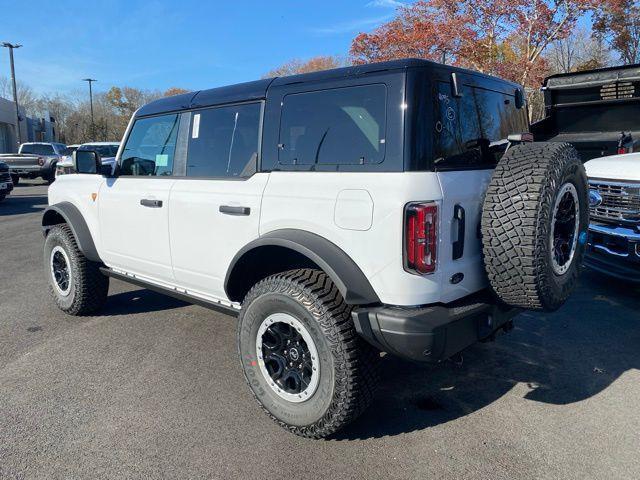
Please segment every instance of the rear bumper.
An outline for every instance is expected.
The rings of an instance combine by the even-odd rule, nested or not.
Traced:
[[[591,269],[604,274],[619,278],[626,281],[640,282],[640,231],[636,228],[607,225],[592,224],[589,228],[589,234],[584,264]]]
[[[439,304],[421,307],[405,307],[385,306],[355,309],[352,314],[356,329],[360,335],[377,348],[404,358],[420,362],[435,362],[448,358],[480,340],[490,337],[498,330],[510,326],[509,322],[520,310],[497,305],[486,293],[479,293],[450,304]]]
[[[41,166],[37,165],[33,166],[29,165],[30,166],[10,166],[10,172],[12,175],[27,176],[31,177],[46,176],[50,175],[50,167],[46,166]]]

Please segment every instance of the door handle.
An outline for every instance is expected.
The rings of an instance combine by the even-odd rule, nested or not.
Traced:
[[[250,215],[250,207],[249,207],[223,205],[219,207],[219,212],[229,215],[242,216],[246,216]]]
[[[454,221],[457,222],[457,240],[453,242],[452,251],[452,259],[454,260],[458,259],[462,257],[464,252],[465,224],[466,224],[465,217],[465,212],[464,208],[460,204],[456,204],[454,208]]]
[[[160,208],[164,205],[162,200],[148,199],[141,199],[140,201],[140,205],[151,208]]]

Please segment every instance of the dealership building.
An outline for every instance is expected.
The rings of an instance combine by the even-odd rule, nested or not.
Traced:
[[[35,118],[27,117],[22,107],[20,110],[20,135],[22,142],[32,141],[52,142],[57,140],[57,134],[55,126],[55,119],[50,116],[48,112],[44,112],[42,118]],[[16,118],[15,103],[7,99],[0,97],[0,153],[12,153],[17,152],[18,148],[16,130]]]

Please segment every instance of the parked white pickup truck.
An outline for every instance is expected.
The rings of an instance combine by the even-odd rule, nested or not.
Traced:
[[[115,166],[115,159],[119,146],[119,142],[115,141],[110,142],[94,142],[77,145],[72,145],[68,147],[71,151],[58,162],[55,176],[57,177],[64,174],[76,173],[75,164],[72,155],[72,153],[79,149],[88,150],[95,150],[100,156],[103,165],[108,165]]]
[[[590,194],[589,193],[591,219],[590,223],[586,265],[595,270],[630,281],[640,282],[640,152],[593,159],[584,165],[589,178]]]

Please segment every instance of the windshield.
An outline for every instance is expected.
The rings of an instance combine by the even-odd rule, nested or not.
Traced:
[[[74,146],[70,147],[66,147],[64,151],[63,150],[63,155],[68,155],[66,156],[72,155],[74,151],[76,151],[78,147],[77,146]]]
[[[119,145],[117,144],[103,145],[85,144],[81,146],[81,150],[87,150],[96,151],[102,157],[114,157],[116,156]]]

